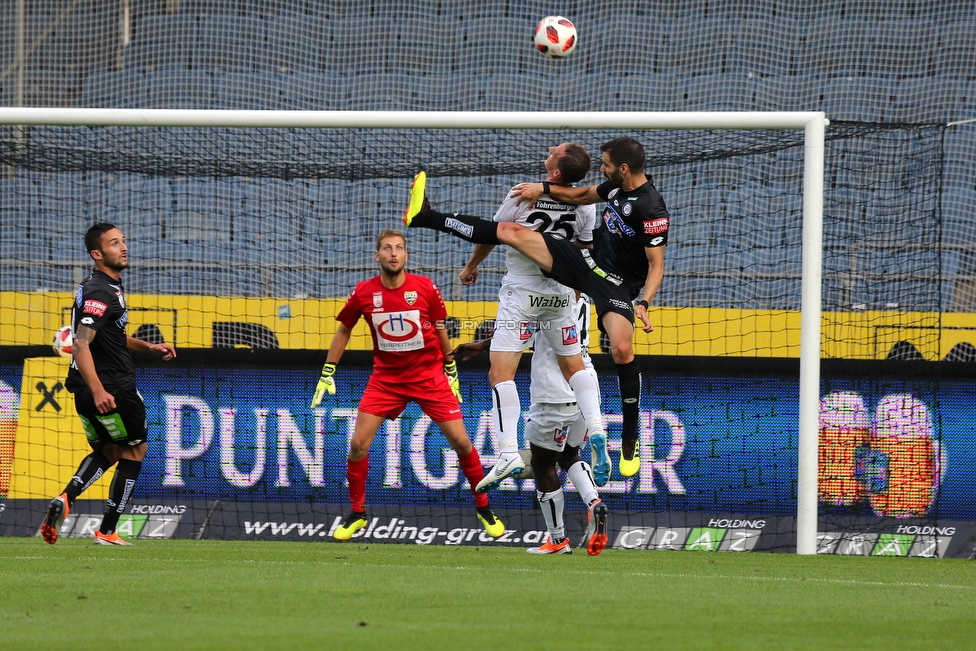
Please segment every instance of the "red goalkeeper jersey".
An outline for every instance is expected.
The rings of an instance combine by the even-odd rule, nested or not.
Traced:
[[[447,313],[440,291],[428,277],[406,273],[403,285],[396,289],[388,289],[381,283],[380,276],[358,283],[336,319],[348,328],[352,328],[362,315],[368,325],[372,336],[374,357],[373,371],[387,381],[408,381],[432,378],[443,374],[444,357],[435,330],[438,323],[442,326]]]

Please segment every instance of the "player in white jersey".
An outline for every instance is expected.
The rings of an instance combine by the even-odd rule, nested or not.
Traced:
[[[594,478],[599,486],[609,481],[611,469],[606,449],[606,435],[599,403],[598,383],[585,370],[581,355],[579,328],[571,309],[576,296],[573,290],[545,276],[538,266],[521,253],[510,247],[507,256],[507,271],[499,292],[499,305],[491,347],[491,367],[489,373],[493,403],[493,435],[499,447],[499,459],[475,490],[483,492],[495,487],[508,477],[520,475],[525,467],[517,447],[517,425],[522,409],[514,378],[521,355],[533,336],[545,339],[553,350],[562,376],[567,380],[588,426]],[[497,222],[513,222],[587,248],[591,245],[596,216],[593,206],[577,206],[554,200],[541,200],[531,207],[510,194],[503,202],[492,219]],[[569,185],[582,179],[590,167],[590,157],[582,147],[571,143],[563,143],[550,149],[545,164],[547,175],[544,185]],[[478,244],[460,275],[462,284],[473,284],[478,278],[478,266],[494,250],[494,245]]]
[[[588,554],[597,555],[606,547],[609,511],[600,499],[588,465],[579,458],[579,450],[588,441],[586,421],[578,408],[573,391],[560,372],[556,354],[546,339],[537,335],[534,339],[535,349],[531,362],[530,407],[525,426],[525,436],[530,449],[520,451],[521,459],[529,466],[519,477],[535,479],[538,499],[550,535],[543,545],[526,550],[533,554],[571,554],[570,542],[566,534],[563,516],[565,500],[557,472],[557,464],[565,471],[588,508]],[[574,297],[573,313],[581,333],[582,357],[586,370],[596,381],[596,374],[586,350],[590,306],[584,297]],[[454,351],[456,357],[466,360],[479,354],[493,344],[492,339],[459,345]]]

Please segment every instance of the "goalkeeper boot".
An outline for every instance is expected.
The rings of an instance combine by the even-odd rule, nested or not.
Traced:
[[[422,169],[415,177],[410,192],[410,201],[408,206],[404,213],[403,223],[409,227],[416,216],[430,208],[429,203],[426,199],[425,193],[426,187],[426,174]]]
[[[609,509],[600,499],[596,499],[590,505],[587,517],[588,523],[588,531],[589,537],[587,545],[587,553],[592,556],[600,554],[606,546],[608,539]]]
[[[333,535],[336,540],[343,541],[349,540],[356,532],[366,526],[369,523],[364,512],[360,512],[352,511],[344,520],[342,524],[337,528]]]
[[[635,475],[640,471],[639,441],[635,440],[623,440],[620,453],[620,463],[619,467],[621,475],[625,477],[630,477]]]
[[[93,545],[125,546],[131,546],[132,544],[119,536],[117,532],[112,532],[108,534],[104,534],[97,530],[96,530],[93,541]]]
[[[589,438],[589,442],[591,450],[591,468],[595,485],[599,487],[605,486],[609,480],[612,470],[611,463],[607,451],[607,442],[605,433],[599,429],[590,433]]]
[[[526,553],[542,555],[553,554],[571,554],[572,550],[570,545],[570,541],[568,537],[563,538],[558,542],[554,542],[550,535],[544,544],[538,547],[528,548]]]
[[[65,519],[69,513],[69,503],[67,494],[64,493],[50,502],[45,518],[40,527],[40,532],[43,539],[50,544],[55,544],[59,536],[61,528]]]
[[[510,454],[502,454],[500,460],[487,472],[485,476],[475,487],[476,492],[483,493],[495,488],[508,477],[518,477],[525,468],[525,463],[522,458],[517,452]]]
[[[505,533],[505,528],[502,522],[495,515],[488,505],[483,507],[477,507],[477,517],[490,537],[495,538],[501,537]]]

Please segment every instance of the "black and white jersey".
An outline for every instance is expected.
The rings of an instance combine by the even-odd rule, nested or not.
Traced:
[[[546,196],[541,197],[534,206],[526,202],[518,205],[518,198],[509,193],[493,217],[494,222],[514,222],[541,233],[549,233],[554,237],[572,242],[581,242],[588,245],[592,240],[596,217],[595,208],[591,205],[578,206],[561,202]],[[543,275],[537,264],[513,247],[509,247],[507,254],[507,276],[514,277],[543,279]]]
[[[603,224],[595,232],[593,258],[602,269],[617,274],[634,288],[642,287],[645,283],[649,265],[644,247],[664,247],[668,242],[669,214],[663,198],[650,181],[627,193],[607,181],[597,187],[597,194],[607,202],[603,215]]]
[[[96,331],[96,335],[90,346],[90,350],[98,377],[107,391],[135,386],[135,370],[132,358],[127,346],[126,328],[128,316],[122,282],[96,269],[78,288],[72,310],[72,323],[75,334],[82,325]],[[73,359],[66,381],[66,388],[72,392],[87,391],[88,387]]]

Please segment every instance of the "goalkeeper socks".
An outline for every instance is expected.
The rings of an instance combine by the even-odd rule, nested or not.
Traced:
[[[361,513],[365,511],[365,489],[368,472],[368,455],[360,460],[355,460],[347,459],[347,472],[348,492],[353,511]]]
[[[492,425],[499,452],[504,457],[517,454],[517,431],[520,414],[520,400],[516,384],[514,380],[497,383],[492,389],[493,410],[492,415]]]
[[[641,377],[639,367],[635,359],[628,363],[616,365],[617,369],[622,408],[623,422],[622,440],[633,442],[638,441],[639,423],[639,400],[641,388]]]
[[[537,497],[549,532],[554,542],[562,540],[565,536],[565,527],[563,518],[564,504],[564,497],[563,488],[551,492],[537,491]]]
[[[594,500],[600,497],[593,481],[592,474],[588,465],[582,461],[578,461],[566,471],[569,479],[573,484],[585,504],[589,504]]]
[[[100,478],[112,464],[101,452],[93,452],[83,459],[76,473],[63,491],[67,495],[69,508],[73,505],[78,496],[86,490],[96,481]]]
[[[484,472],[477,449],[472,447],[471,452],[464,454],[458,453],[458,457],[462,471],[468,481],[471,490],[477,507],[487,507],[489,503],[487,494],[475,492],[475,488],[480,481],[484,478]]]
[[[109,498],[106,504],[106,510],[99,531],[104,534],[109,534],[115,531],[120,516],[124,511],[132,492],[142,466],[142,462],[123,458],[118,461],[109,492]]]
[[[569,379],[569,384],[573,391],[578,406],[587,425],[592,431],[596,431],[596,424],[600,433],[605,433],[600,403],[599,390],[594,376],[588,371],[584,369],[577,372]]]
[[[453,235],[472,243],[491,244],[500,244],[497,235],[497,223],[474,216],[458,214],[443,213],[432,210],[422,212],[414,217],[411,223],[412,227],[428,228]]]

